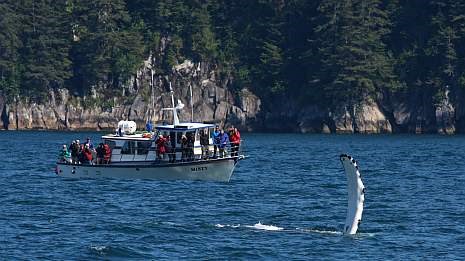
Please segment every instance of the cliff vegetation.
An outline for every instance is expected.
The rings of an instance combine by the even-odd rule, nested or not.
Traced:
[[[237,125],[250,130],[315,132],[381,133],[386,132],[441,133],[465,133],[464,91],[465,82],[465,2],[445,0],[316,0],[201,0],[186,1],[178,0],[14,0],[0,2],[0,114],[4,129],[93,129],[112,128],[119,119],[165,121],[170,118],[159,109],[171,105],[167,93],[170,81],[177,96],[187,105],[181,116],[182,120],[191,120],[190,105],[194,107],[194,120],[204,120]]]

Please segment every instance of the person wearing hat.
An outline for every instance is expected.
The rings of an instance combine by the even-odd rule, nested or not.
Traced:
[[[81,164],[92,164],[93,156],[91,151],[90,150],[88,145],[86,143],[83,148],[79,155],[79,159]]]
[[[79,140],[74,140],[70,146],[71,156],[71,163],[76,164],[80,163],[79,162],[79,155],[80,151]]]
[[[85,145],[88,145],[90,150],[93,150],[94,148],[94,146],[92,142],[91,141],[90,137],[87,137]]]
[[[63,144],[63,146],[59,153],[58,158],[58,159],[60,162],[69,163],[71,160],[71,155],[67,148],[66,144]]]
[[[188,140],[186,136],[187,135],[182,135],[181,140],[181,147],[182,155],[181,159],[182,161],[186,161],[188,159],[189,149]]]

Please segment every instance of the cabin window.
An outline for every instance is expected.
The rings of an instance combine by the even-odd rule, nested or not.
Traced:
[[[121,150],[121,154],[135,154],[136,144],[136,142],[134,141],[125,141],[125,142]]]
[[[116,145],[116,142],[112,140],[105,140],[104,143],[108,145],[112,151],[115,147]]]
[[[138,141],[137,144],[137,154],[139,155],[143,155],[148,154],[149,148],[151,147],[152,143],[151,141]]]
[[[177,132],[177,139],[176,139],[178,144],[181,144],[181,139],[183,134],[181,133],[183,132]]]

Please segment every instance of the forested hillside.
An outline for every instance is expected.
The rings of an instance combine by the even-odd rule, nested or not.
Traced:
[[[149,0],[4,0],[0,4],[0,90],[8,102],[25,96],[38,103],[47,100],[50,90],[68,89],[73,95],[84,96],[92,89],[111,90],[112,95],[120,94],[150,55],[156,60],[155,75],[170,75],[174,67],[187,59],[197,63],[213,64],[220,77],[233,79],[226,86],[235,93],[247,87],[262,100],[262,111],[269,116],[287,110],[296,110],[311,105],[321,111],[334,112],[342,108],[351,115],[361,103],[377,102],[395,130],[395,106],[405,106],[416,113],[412,118],[422,117],[421,121],[428,123],[428,114],[437,114],[437,106],[446,103],[454,104],[454,115],[461,108],[465,79],[465,5],[463,1],[441,0],[320,0],[316,1],[298,0],[161,0],[157,1]]]

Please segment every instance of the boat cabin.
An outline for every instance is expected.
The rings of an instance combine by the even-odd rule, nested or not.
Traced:
[[[103,143],[108,144],[112,151],[111,161],[112,163],[145,162],[154,162],[157,158],[155,142],[160,134],[165,137],[169,137],[169,139],[165,145],[170,148],[170,152],[174,156],[176,161],[180,161],[182,156],[181,143],[181,139],[184,134],[187,138],[192,138],[194,142],[194,159],[200,159],[202,155],[200,140],[200,136],[201,132],[206,130],[210,140],[208,144],[212,144],[211,134],[214,130],[215,125],[211,124],[197,123],[181,123],[174,125],[162,125],[156,126],[154,132],[148,133],[124,134],[118,134],[102,136]],[[166,156],[158,160],[162,162],[169,162],[171,157]]]

